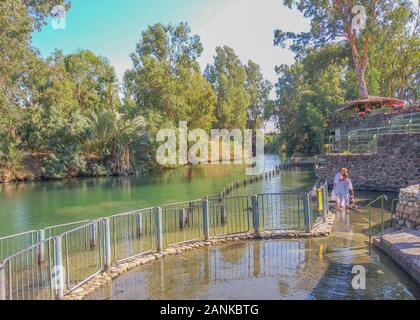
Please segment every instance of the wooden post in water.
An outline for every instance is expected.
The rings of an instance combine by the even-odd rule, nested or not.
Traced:
[[[224,204],[222,204],[220,205],[221,213],[221,224],[224,225],[225,225],[227,220],[226,209]]]
[[[187,220],[186,214],[186,210],[187,209],[183,208],[179,210],[179,225],[180,229],[184,229],[186,225],[186,218]]]

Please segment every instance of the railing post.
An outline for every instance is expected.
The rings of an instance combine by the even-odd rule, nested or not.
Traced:
[[[137,213],[135,217],[136,219],[136,234],[137,238],[140,238],[143,232],[142,227],[142,213],[140,212],[141,213]]]
[[[90,245],[91,249],[95,248],[96,244],[96,223],[92,223],[91,226],[90,241]]]
[[[205,241],[209,240],[209,207],[208,198],[207,198],[203,200],[203,223],[204,235],[204,239]]]
[[[6,300],[6,291],[5,284],[6,280],[5,275],[5,271],[4,264],[0,262],[0,301],[5,300]]]
[[[43,230],[39,230],[38,233],[38,243],[39,241],[38,248],[38,264],[41,265],[44,263],[45,259],[44,243],[45,237],[45,231]]]
[[[317,188],[316,193],[317,191],[317,201],[318,211],[319,213],[323,212],[323,188]]]
[[[259,221],[259,217],[258,200],[257,195],[253,195],[251,199],[252,199],[252,217],[254,232],[255,234],[259,235],[260,229]]]
[[[305,227],[307,232],[310,232],[311,228],[311,218],[309,200],[309,195],[308,193],[304,193],[303,206],[304,204],[304,219]]]
[[[156,207],[155,211],[155,215],[156,233],[156,246],[157,252],[161,252],[163,251],[163,247],[162,228],[162,211],[161,207]]]
[[[103,219],[104,233],[104,266],[105,270],[109,269],[111,265],[111,248],[110,229],[110,219],[107,217]]]
[[[324,208],[324,222],[326,218],[329,210],[328,188],[328,184],[324,184],[323,189]]]
[[[56,292],[54,293],[56,294],[55,299],[62,300],[64,296],[64,276],[62,250],[62,237],[60,236],[56,236],[55,239],[55,245],[54,249],[55,257],[54,265],[53,269],[54,271],[52,279],[53,279]]]

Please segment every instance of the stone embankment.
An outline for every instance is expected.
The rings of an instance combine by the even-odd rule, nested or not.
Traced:
[[[395,215],[393,217],[397,223],[396,225],[398,229],[406,227],[408,228],[420,230],[420,192],[419,187],[420,186],[416,185],[400,190],[399,201],[397,206]]]
[[[420,230],[415,230],[406,228],[402,230],[397,230],[393,228],[387,230],[382,237],[378,236],[373,239],[373,245],[384,252],[398,265],[404,270],[420,285]]]
[[[326,163],[316,169],[317,178],[321,180],[328,180],[329,184],[331,185],[336,174],[342,167],[348,168],[350,177],[355,188],[359,190],[386,191],[396,192],[400,189],[420,182],[420,133],[413,134],[391,134],[378,137],[378,145],[376,153],[368,154],[327,154],[325,157]]]
[[[399,196],[399,201],[393,218],[395,222],[394,227],[387,230],[383,236],[378,236],[373,239],[373,245],[377,247],[387,254],[390,258],[404,270],[420,285],[420,193],[419,186],[415,185],[407,188],[401,189]]]

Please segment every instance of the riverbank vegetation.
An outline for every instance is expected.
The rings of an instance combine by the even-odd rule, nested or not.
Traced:
[[[296,55],[296,63],[290,66],[284,65],[277,67],[279,78],[276,85],[277,101],[271,113],[281,131],[281,144],[285,145],[289,154],[319,154],[327,140],[327,120],[332,114],[335,108],[346,101],[367,97],[367,95],[391,97],[397,97],[414,104],[418,102],[420,95],[420,27],[419,6],[415,7],[409,0],[387,1],[341,1],[283,0],[284,4],[290,8],[296,8],[311,20],[311,28],[308,32],[294,33],[279,29],[275,33],[275,45],[288,46]],[[354,5],[363,5],[366,10],[366,29],[356,30],[352,28],[352,22],[357,12],[350,12]]]
[[[285,151],[289,154],[319,154],[327,140],[327,121],[336,107],[346,101],[371,95],[394,96],[416,103],[420,94],[420,61],[419,10],[408,0],[391,1],[387,0],[362,2],[284,0],[284,5],[302,11],[311,21],[311,30],[297,34],[281,30],[275,31],[274,45],[288,46],[296,55],[296,63],[277,66],[276,100],[269,100],[273,85],[264,78],[258,63],[251,61],[242,63],[232,47],[223,46],[216,48],[213,62],[205,67],[199,65],[198,60],[203,51],[200,36],[193,34],[187,22],[174,25],[154,24],[140,33],[136,49],[131,55],[132,64],[120,82],[109,60],[88,50],[65,54],[58,49],[45,59],[31,44],[31,34],[42,29],[53,6],[63,2],[59,0],[21,1],[6,0],[0,3],[0,182],[21,180],[86,176],[119,175],[137,172],[143,173],[160,168],[155,159],[157,131],[163,128],[177,128],[179,121],[187,121],[189,128],[257,129],[270,118],[280,133],[266,136],[266,151],[272,152]],[[365,29],[356,31],[351,28],[353,15],[346,6],[349,2],[351,6],[358,4],[366,6],[367,23]]]
[[[166,25],[158,23],[147,28],[140,36],[135,52],[131,54],[132,66],[125,74],[122,84],[117,78],[113,67],[107,59],[85,49],[67,55],[58,49],[45,60],[31,43],[31,34],[42,29],[53,6],[63,2],[58,0],[22,1],[4,0],[0,5],[0,182],[33,179],[58,178],[77,176],[119,175],[135,172],[145,172],[158,168],[154,155],[156,149],[155,134],[161,128],[176,128],[179,121],[187,121],[190,128],[232,128],[259,127],[263,120],[265,104],[269,103],[270,83],[264,79],[259,66],[253,60],[243,64],[231,47],[217,47],[213,63],[202,72],[197,61],[203,50],[199,36],[192,34],[188,24]]]

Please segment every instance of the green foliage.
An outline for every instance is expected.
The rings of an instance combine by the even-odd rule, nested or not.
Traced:
[[[216,102],[216,96],[210,85],[200,72],[197,60],[203,51],[199,36],[191,34],[190,27],[185,23],[181,23],[175,26],[171,25],[163,25],[159,23],[149,27],[142,33],[142,37],[137,46],[136,52],[132,54],[133,68],[127,71],[124,78],[125,104],[130,114],[145,116],[149,130],[154,133],[165,125],[170,127],[177,126],[179,121],[187,121],[191,128],[197,128],[210,129],[213,119],[213,113]]]
[[[336,0],[329,1],[319,0],[283,0],[284,4],[291,8],[296,8],[304,14],[304,16],[311,19],[311,28],[309,32],[297,33],[275,30],[275,44],[284,47],[291,41],[290,47],[299,59],[305,57],[308,48],[319,49],[331,44],[348,45],[348,51],[351,55],[358,86],[358,98],[368,98],[368,91],[372,94],[387,90],[388,96],[396,93],[394,87],[385,88],[384,78],[380,79],[377,70],[384,71],[385,67],[390,72],[398,71],[400,75],[393,74],[394,79],[399,77],[400,91],[399,96],[412,95],[414,90],[410,87],[406,92],[402,92],[410,81],[409,76],[413,74],[418,67],[419,37],[418,9],[409,0],[350,0],[346,1]],[[351,10],[357,5],[364,6],[366,17],[366,28],[356,31],[352,25],[355,15]],[[381,60],[376,57],[372,59],[372,50],[382,55],[382,50],[388,54],[383,56],[387,62],[380,67]],[[369,68],[369,62],[374,63],[373,68]],[[366,80],[365,76],[366,71],[370,72]],[[370,81],[370,86],[367,85],[366,81]],[[395,68],[395,63],[401,67]]]
[[[65,163],[59,158],[54,154],[50,154],[49,156],[45,158],[44,163],[44,169],[45,175],[51,178],[62,178],[66,176],[67,172]]]
[[[276,134],[269,134],[271,135],[266,135],[265,148],[265,153],[270,154],[278,154],[283,151],[282,150],[281,139],[280,135]]]
[[[320,152],[325,142],[327,124],[326,120],[332,113],[336,106],[343,103],[344,93],[342,85],[342,81],[345,69],[344,66],[345,58],[340,59],[336,58],[337,63],[329,65],[324,69],[314,73],[313,68],[314,61],[319,59],[321,64],[325,57],[324,50],[328,55],[335,51],[338,55],[341,50],[334,50],[334,48],[326,47],[318,51],[312,50],[308,52],[308,56],[299,63],[292,66],[280,66],[277,70],[279,76],[279,80],[276,86],[278,98],[278,106],[274,108],[273,113],[278,122],[278,125],[281,130],[281,137],[286,144],[288,154],[298,153],[301,154],[315,154]]]
[[[281,130],[281,138],[287,146],[288,153],[318,153],[322,151],[328,134],[326,121],[331,115],[333,110],[345,101],[361,98],[361,86],[365,85],[370,95],[396,96],[414,103],[419,100],[419,74],[420,54],[419,17],[418,10],[407,1],[376,1],[376,19],[370,19],[373,1],[303,1],[285,0],[284,3],[290,7],[296,7],[311,19],[311,32],[298,34],[277,30],[275,36],[275,44],[283,46],[291,39],[291,49],[297,54],[297,62],[292,66],[281,66],[277,68],[279,79],[276,85],[278,101],[276,105],[269,109],[269,116],[273,117]],[[367,9],[368,23],[366,29],[359,35],[355,35],[346,27],[351,20],[343,19],[349,12],[339,12],[347,2],[350,8],[356,4],[363,4]],[[354,68],[356,61],[363,66],[362,59],[366,59],[365,71]],[[354,35],[355,43],[348,40]],[[366,52],[361,52],[360,47],[366,48]],[[367,47],[360,46],[367,41]]]
[[[248,117],[248,123],[247,128],[252,129],[260,129],[262,126],[266,109],[271,101],[270,102],[269,96],[273,86],[269,81],[264,79],[259,65],[254,62],[249,60],[247,65],[245,66],[247,75],[247,78],[245,83],[245,87],[248,93],[250,100],[249,105],[247,109]]]
[[[209,80],[217,94],[217,103],[215,113],[216,120],[215,127],[220,128],[232,129],[234,128],[245,129],[247,121],[247,115],[246,111],[251,102],[250,97],[246,89],[245,84],[247,77],[247,71],[232,48],[226,46],[216,48],[216,54],[212,65],[208,65],[205,71],[206,78]]]
[[[103,165],[99,164],[94,164],[92,168],[92,176],[94,176],[96,177],[108,175],[108,173],[106,169]]]
[[[50,9],[64,1],[56,0],[20,1],[2,0],[0,6],[0,181],[10,181],[27,177],[25,166],[32,155],[39,155],[44,177],[59,178],[80,175],[106,175],[145,172],[156,167],[154,154],[156,149],[155,135],[161,128],[176,128],[179,121],[187,121],[189,128],[201,128],[207,130],[214,128],[260,128],[265,120],[273,117],[282,133],[268,137],[267,148],[271,153],[286,148],[289,153],[311,154],[320,152],[326,142],[327,119],[337,105],[360,96],[361,81],[370,93],[376,95],[398,96],[413,101],[419,98],[419,72],[420,56],[419,19],[414,7],[405,0],[391,1],[386,0],[376,1],[377,17],[368,21],[368,28],[358,36],[348,29],[348,12],[341,12],[343,1],[283,0],[288,7],[296,7],[311,19],[311,32],[296,34],[276,30],[275,44],[283,46],[291,39],[291,49],[296,52],[297,60],[293,66],[278,66],[277,101],[270,101],[269,96],[273,86],[263,77],[260,67],[252,60],[243,65],[231,47],[217,47],[213,62],[202,73],[198,61],[203,49],[199,36],[193,34],[187,23],[173,25],[153,24],[143,32],[132,56],[132,67],[125,74],[121,89],[113,67],[107,59],[85,49],[68,55],[58,50],[44,60],[31,45],[31,33],[44,25]],[[368,7],[368,17],[372,12],[372,1],[358,1]],[[368,40],[368,50],[359,50]],[[347,1],[351,6],[357,1]]]

